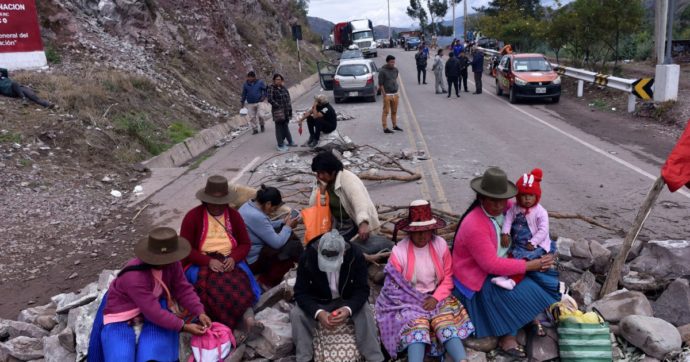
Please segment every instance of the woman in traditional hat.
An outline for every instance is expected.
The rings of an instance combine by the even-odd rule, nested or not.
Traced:
[[[190,253],[191,247],[186,239],[178,236],[174,229],[163,227],[152,229],[146,239],[142,239],[135,247],[136,258],[129,261],[110,285],[95,319],[89,347],[88,358],[89,362],[104,361],[122,362],[147,361],[175,361],[179,360],[178,351],[179,332],[182,331],[201,336],[211,324],[211,319],[204,313],[204,308],[190,283],[185,278],[180,261]],[[135,332],[136,325],[141,327],[138,344]],[[199,324],[188,322],[198,317]]]
[[[445,227],[446,222],[432,214],[431,206],[427,200],[418,200],[411,203],[408,218],[396,223],[393,239],[396,240],[397,229],[406,232],[407,236],[393,248],[389,262],[385,268],[386,280],[376,303],[376,315],[381,333],[382,341],[392,358],[406,349],[409,361],[423,361],[426,353],[432,356],[441,356],[447,351],[455,362],[467,360],[462,341],[474,332],[474,328],[464,308],[452,294],[453,287],[451,257],[446,240],[436,235],[435,230]]]
[[[234,200],[235,194],[230,192],[226,177],[216,175],[208,178],[206,186],[197,192],[195,197],[203,203],[187,213],[182,222],[180,234],[190,241],[192,251],[183,263],[187,269],[187,276],[193,283],[209,315],[215,320],[233,329],[243,322],[243,315],[248,311],[258,298],[258,286],[245,261],[250,249],[251,243],[245,224],[240,214],[228,205]],[[253,317],[246,316],[244,320],[246,329],[255,325]]]
[[[525,357],[524,347],[517,342],[516,336],[519,329],[533,321],[538,314],[553,303],[560,300],[557,272],[551,268],[554,264],[553,255],[549,254],[530,261],[500,257],[498,253],[502,225],[505,213],[510,206],[508,200],[517,194],[517,186],[508,180],[504,170],[491,166],[483,175],[472,180],[470,186],[477,194],[477,198],[462,217],[455,235],[452,255],[453,273],[455,287],[453,293],[467,309],[475,328],[476,337],[480,338],[491,336],[500,337],[499,344],[502,350],[512,356]],[[523,274],[527,272],[523,281],[512,290],[506,290],[490,282],[493,276]],[[543,278],[540,273],[554,274],[554,278]]]

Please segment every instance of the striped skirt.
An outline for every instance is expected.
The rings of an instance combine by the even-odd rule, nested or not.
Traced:
[[[518,330],[536,318],[538,314],[560,299],[558,273],[555,269],[544,273],[536,272],[528,272],[523,280],[512,290],[506,290],[490,282],[493,276],[487,277],[480,291],[476,292],[471,298],[466,298],[456,287],[452,293],[465,307],[475,328],[477,338],[493,336],[516,335]]]

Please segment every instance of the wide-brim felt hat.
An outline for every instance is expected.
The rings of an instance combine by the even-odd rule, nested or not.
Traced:
[[[146,238],[140,240],[135,247],[134,252],[137,257],[145,263],[152,265],[164,265],[173,263],[182,260],[190,254],[191,250],[191,246],[188,240],[178,235],[174,229],[167,227],[160,227],[152,229]]]
[[[233,201],[237,196],[235,192],[229,188],[228,181],[225,177],[217,175],[209,176],[205,187],[197,191],[196,198],[203,202],[210,204],[221,205],[226,205]]]
[[[472,180],[471,179],[470,185],[473,190],[479,194],[485,196],[497,199],[508,199],[514,197],[517,193],[517,187],[513,182],[509,181],[505,172],[501,169],[497,167],[490,167],[485,171],[483,175]]]
[[[427,200],[415,200],[410,205],[408,211],[408,217],[395,223],[395,230],[399,230],[410,233],[411,232],[416,232],[440,229],[446,227],[446,221],[433,214],[430,204]]]

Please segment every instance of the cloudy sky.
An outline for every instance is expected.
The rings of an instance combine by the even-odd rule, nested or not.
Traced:
[[[409,27],[415,22],[405,14],[405,10],[409,4],[409,0],[310,0],[308,15],[325,19],[335,23],[343,21],[366,18],[371,19],[374,25],[387,25],[388,21],[387,14],[387,9],[388,1],[390,1],[390,18],[391,26],[396,27]],[[472,12],[472,7],[479,7],[487,4],[490,0],[468,0],[468,11]],[[463,4],[461,3],[456,6],[456,17],[462,16]],[[451,20],[451,9],[449,9],[446,20]],[[542,3],[550,3],[553,1],[542,1]]]

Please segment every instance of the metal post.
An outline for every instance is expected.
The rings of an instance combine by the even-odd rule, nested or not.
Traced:
[[[577,93],[577,97],[579,98],[583,97],[584,87],[584,81],[582,80],[578,80]]]
[[[467,32],[466,24],[468,3],[469,0],[463,0],[464,9],[463,14],[463,41],[466,42],[467,42],[466,36]]]
[[[387,0],[388,10],[388,38],[389,44],[392,38],[391,28],[390,19],[390,0]]]
[[[655,15],[655,50],[656,64],[663,64],[664,60],[664,56],[665,52],[664,49],[666,41],[666,24],[667,16],[668,0],[656,0]]]
[[[456,0],[450,0],[452,3],[452,20],[453,34],[453,38],[456,39],[456,21],[455,14]]]
[[[674,0],[668,0],[667,19],[666,44],[666,50],[664,60],[664,64],[673,64],[672,53],[673,28],[674,12]]]
[[[628,107],[627,109],[628,113],[632,113],[635,111],[636,107],[636,96],[632,93],[628,95]]]
[[[298,38],[296,41],[297,49],[298,65],[298,69],[300,73],[302,73],[302,69],[300,53],[299,40]]]

